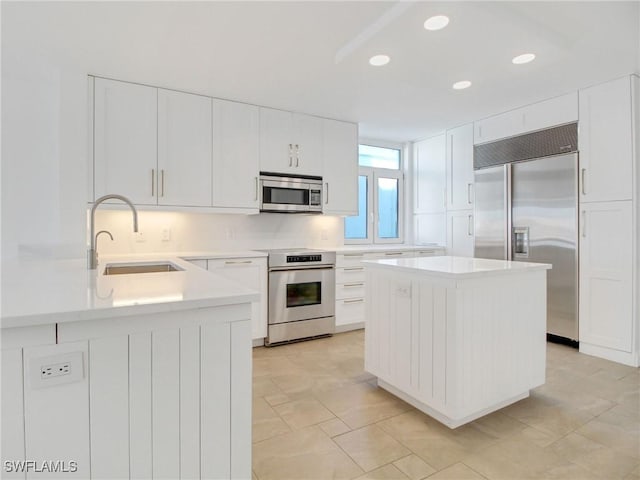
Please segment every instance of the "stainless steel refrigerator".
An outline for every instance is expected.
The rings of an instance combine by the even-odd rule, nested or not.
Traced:
[[[578,342],[578,217],[577,213],[578,177],[577,125],[571,124],[556,128],[477,146],[474,150],[475,188],[475,257],[553,264],[547,278],[547,331],[554,340]]]

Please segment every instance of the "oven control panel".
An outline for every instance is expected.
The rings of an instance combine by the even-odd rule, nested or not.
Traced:
[[[303,255],[288,255],[286,258],[286,262],[289,263],[316,262],[322,261],[322,255],[318,254],[307,254]]]

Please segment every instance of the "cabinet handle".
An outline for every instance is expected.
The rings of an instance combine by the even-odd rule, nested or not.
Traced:
[[[296,167],[299,167],[299,145],[297,144],[295,145],[296,149],[296,154],[295,152],[296,158]]]
[[[164,186],[165,172],[163,168],[161,171],[161,197],[164,197]]]
[[[364,255],[360,253],[361,254],[345,254],[342,256],[347,257],[363,257]]]
[[[329,185],[327,181],[325,184],[326,195],[325,198],[325,204],[328,204],[329,200]]]
[[[472,183],[468,183],[467,186],[467,198],[468,204],[472,204],[471,195]]]
[[[155,169],[152,169],[151,172],[151,195],[152,197],[155,196]]]
[[[225,261],[225,264],[229,265],[236,264],[251,264],[252,262],[252,260],[246,260],[242,261]]]
[[[259,186],[258,177],[254,177],[255,179],[255,195],[254,200],[257,201],[258,199],[259,190]]]
[[[289,144],[289,167],[292,167],[293,165],[293,144]]]
[[[586,238],[586,211],[583,210],[581,213],[582,213],[582,237],[585,238]]]
[[[585,195],[586,195],[585,184],[585,177],[586,169],[584,168],[582,169],[581,170],[581,186],[582,194]]]
[[[451,178],[450,181],[451,190],[450,188],[451,197],[450,199],[452,206],[454,202],[454,184],[453,186],[454,181],[453,177],[454,177],[453,173],[454,151],[454,139],[452,134],[450,137],[450,159],[449,161],[450,175]]]
[[[364,270],[364,267],[352,267],[350,268],[346,268],[343,270],[348,271],[360,271]]]
[[[350,287],[359,287],[364,286],[364,283],[353,283],[349,284],[345,284],[343,285],[345,288]]]
[[[347,304],[356,303],[360,303],[364,302],[364,299],[354,299],[350,300],[343,300],[343,303]]]
[[[468,215],[468,234],[469,236],[473,236],[473,215]]]
[[[400,252],[385,252],[385,256],[394,256],[401,255],[404,253]]]

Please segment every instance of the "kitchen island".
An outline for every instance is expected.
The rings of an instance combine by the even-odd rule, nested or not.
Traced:
[[[530,390],[544,383],[546,355],[546,271],[552,265],[459,257],[442,256],[437,257],[406,258],[365,261],[366,281],[365,370],[377,377],[380,386],[451,428],[455,428],[528,396]]]
[[[258,299],[258,293],[171,255],[148,256],[133,258],[104,258],[96,270],[87,270],[85,260],[35,261],[2,265],[2,462],[35,461],[35,468],[43,468],[44,462],[64,461],[58,467],[66,478],[251,478],[251,302]],[[2,478],[25,478],[24,472],[4,470]],[[27,478],[41,478],[48,474],[31,472]]]

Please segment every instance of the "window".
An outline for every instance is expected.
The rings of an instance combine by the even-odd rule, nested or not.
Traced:
[[[372,145],[359,145],[358,215],[345,218],[345,243],[402,243],[403,185],[402,162],[401,149],[397,147],[388,147]]]

